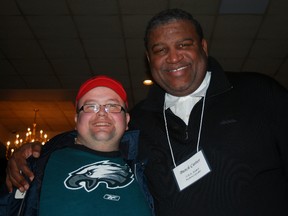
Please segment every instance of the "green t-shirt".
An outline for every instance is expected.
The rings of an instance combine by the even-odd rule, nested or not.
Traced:
[[[106,153],[93,151],[83,146],[75,145],[74,146],[56,151],[51,155],[46,166],[41,190],[40,201],[40,216],[52,215],[54,216],[58,215],[65,216],[71,215],[100,216],[118,215],[133,216],[145,216],[152,215],[147,202],[130,168],[119,155],[119,152],[114,152]]]

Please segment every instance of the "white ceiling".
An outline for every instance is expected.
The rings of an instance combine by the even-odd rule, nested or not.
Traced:
[[[0,0],[0,69],[1,73],[0,86],[0,141],[5,142],[17,132],[23,131],[33,123],[35,108],[39,109],[36,120],[39,128],[43,128],[50,137],[60,132],[74,128],[74,106],[73,101],[77,90],[81,83],[91,76],[98,74],[106,74],[121,80],[129,94],[130,107],[145,97],[148,87],[142,86],[142,81],[147,75],[147,70],[144,53],[143,37],[146,24],[153,14],[164,9],[178,7],[191,12],[202,24],[205,36],[209,43],[209,53],[220,61],[225,70],[238,72],[243,71],[261,72],[274,78],[288,88],[288,12],[288,0],[154,0]]]

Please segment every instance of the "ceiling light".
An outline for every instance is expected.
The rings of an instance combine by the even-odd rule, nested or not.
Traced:
[[[43,130],[39,130],[41,131],[37,132],[36,129],[37,124],[36,121],[37,112],[40,110],[38,109],[34,109],[35,114],[34,117],[33,126],[32,131],[28,126],[25,138],[21,138],[20,134],[18,132],[16,135],[15,140],[11,142],[9,141],[7,141],[6,146],[6,158],[9,159],[15,150],[25,143],[38,142],[39,142],[43,145],[48,141],[47,136],[48,138],[47,134],[44,134]]]
[[[147,79],[143,81],[143,84],[148,86],[153,84],[153,81],[151,79]]]

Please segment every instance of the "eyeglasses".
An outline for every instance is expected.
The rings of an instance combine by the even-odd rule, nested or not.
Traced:
[[[77,112],[78,115],[82,110],[85,113],[98,113],[100,110],[101,106],[103,106],[106,113],[120,113],[122,111],[126,112],[126,110],[121,105],[117,104],[107,104],[103,105],[93,104],[84,104]]]

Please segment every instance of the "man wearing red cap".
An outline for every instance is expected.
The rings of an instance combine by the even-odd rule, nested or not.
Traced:
[[[96,76],[82,84],[76,97],[76,113],[75,118],[77,135],[74,140],[75,133],[69,132],[59,135],[50,140],[42,149],[41,158],[30,161],[35,177],[26,193],[22,193],[18,190],[10,193],[6,199],[8,204],[7,208],[2,205],[0,212],[7,213],[4,215],[14,215],[17,211],[19,215],[39,216],[48,215],[103,215],[147,216],[152,215],[151,209],[131,169],[121,155],[119,147],[121,138],[127,129],[130,117],[126,110],[128,106],[127,95],[122,85],[117,81],[106,76]],[[138,133],[127,132],[122,140],[128,150],[127,159],[136,156],[129,154],[130,149],[135,147]]]

